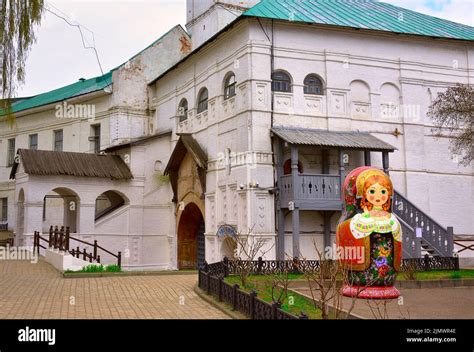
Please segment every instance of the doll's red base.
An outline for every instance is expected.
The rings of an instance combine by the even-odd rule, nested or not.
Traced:
[[[392,286],[386,286],[388,287],[380,286],[367,287],[363,286],[353,286],[345,285],[342,289],[343,296],[350,297],[356,297],[362,299],[394,299],[400,297],[400,292],[396,287]]]

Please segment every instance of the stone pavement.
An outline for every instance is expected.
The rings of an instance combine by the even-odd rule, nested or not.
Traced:
[[[402,295],[402,299],[399,305],[399,300],[388,300],[386,312],[389,319],[474,319],[474,287],[459,287],[457,288],[440,288],[418,289],[399,289]],[[371,300],[372,301],[361,300],[357,300],[352,313],[367,319],[381,319],[385,312],[385,309],[381,301]],[[342,305],[343,309],[347,310],[352,304],[352,299],[344,297]],[[307,288],[298,288],[294,290],[311,298],[311,291]]]
[[[225,319],[229,317],[199,298],[192,288],[197,282],[197,275],[171,275],[112,277],[66,279],[50,265],[42,261],[35,264],[25,261],[12,261],[0,260],[0,319]]]

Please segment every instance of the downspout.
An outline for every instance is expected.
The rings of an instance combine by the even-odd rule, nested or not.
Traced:
[[[274,21],[272,18],[271,23],[272,30],[271,47],[271,56],[270,54],[271,63],[270,68],[271,66],[271,75],[270,80],[272,86],[273,80],[273,74],[275,67],[275,62],[274,41]],[[274,93],[272,87],[271,88],[271,128],[273,128],[274,124]],[[272,153],[273,151],[273,146],[272,148]]]

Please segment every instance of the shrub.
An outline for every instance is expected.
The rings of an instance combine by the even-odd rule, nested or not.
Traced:
[[[456,271],[452,273],[451,276],[452,279],[460,279],[462,277],[461,272],[457,271]]]
[[[81,272],[89,273],[104,272],[105,269],[103,265],[89,265],[83,268],[82,268]]]
[[[120,266],[116,265],[108,265],[106,268],[106,272],[120,272],[122,271]]]

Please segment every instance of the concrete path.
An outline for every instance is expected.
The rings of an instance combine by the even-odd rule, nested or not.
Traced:
[[[43,261],[33,264],[27,261],[12,261],[0,260],[0,319],[163,319],[225,319],[229,317],[198,297],[193,288],[197,281],[197,275],[179,275],[145,276],[64,279],[53,267]]]
[[[381,300],[368,300],[357,299],[352,313],[367,319],[380,319],[384,316],[386,311],[388,319],[474,319],[474,287],[460,288],[444,288],[422,289],[400,289],[402,295],[401,299],[387,301],[386,310]],[[294,290],[311,298],[311,293],[308,288],[297,288]],[[352,299],[344,298],[342,306],[346,311],[352,304]]]

